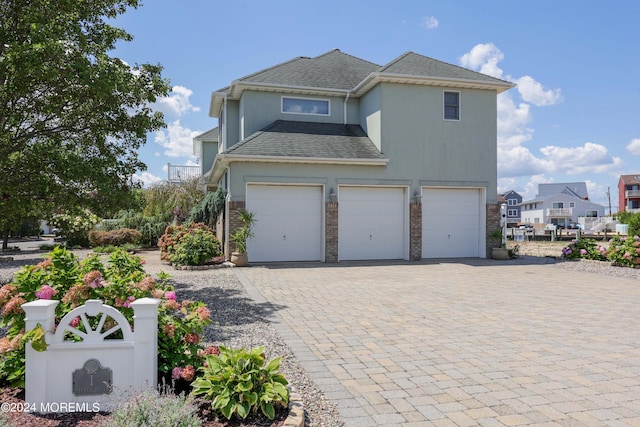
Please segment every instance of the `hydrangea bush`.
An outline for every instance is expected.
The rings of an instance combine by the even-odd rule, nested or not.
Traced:
[[[61,235],[66,239],[68,246],[75,246],[77,245],[85,247],[89,246],[88,232],[94,228],[96,224],[100,223],[100,218],[87,209],[85,209],[73,214],[69,213],[56,213],[50,220],[50,224],[61,229]]]
[[[608,249],[598,244],[592,239],[585,239],[575,240],[567,246],[562,249],[562,257],[566,259],[587,259],[603,261],[611,261],[614,265],[627,267],[640,268],[640,236],[628,237],[623,237],[615,235],[609,242]]]
[[[161,259],[169,261],[173,264],[178,265],[203,265],[214,257],[222,255],[222,247],[220,241],[216,239],[212,229],[207,226],[203,223],[192,223],[187,225],[168,226],[164,235],[159,239],[158,244],[161,250]]]
[[[179,377],[190,381],[189,372],[199,369],[202,359],[197,353],[204,351],[201,341],[202,331],[211,321],[209,311],[202,302],[185,300],[180,302],[174,288],[167,283],[168,276],[163,273],[156,279],[144,272],[144,259],[121,250],[112,253],[106,265],[95,254],[81,261],[71,252],[62,247],[56,247],[48,258],[34,266],[23,267],[15,276],[13,282],[0,288],[1,326],[6,328],[6,336],[0,339],[0,385],[24,387],[24,345],[26,340],[25,333],[24,312],[20,305],[38,299],[55,299],[61,301],[56,308],[57,323],[71,310],[82,305],[89,299],[100,299],[106,304],[116,307],[132,325],[134,312],[130,305],[138,298],[149,297],[161,299],[158,321],[158,364],[160,376],[169,377],[176,367],[187,372]],[[108,330],[114,324],[107,324],[114,319],[108,319],[103,330]],[[71,320],[71,326],[78,327],[78,318]],[[109,338],[119,338],[115,334]]]

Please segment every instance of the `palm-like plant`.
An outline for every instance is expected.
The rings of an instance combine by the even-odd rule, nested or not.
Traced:
[[[239,212],[239,219],[242,225],[239,227],[231,237],[231,239],[235,242],[236,246],[236,252],[242,253],[246,253],[246,248],[247,240],[255,236],[254,235],[252,230],[256,220],[255,217],[255,213],[244,210]]]

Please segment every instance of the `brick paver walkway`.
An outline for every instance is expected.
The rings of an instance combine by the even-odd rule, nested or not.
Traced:
[[[567,270],[556,265],[474,260],[462,262],[305,264],[301,265],[268,265],[234,270],[253,298],[285,306],[271,319],[315,382],[338,407],[348,426],[500,426],[533,425],[640,426],[640,282]]]

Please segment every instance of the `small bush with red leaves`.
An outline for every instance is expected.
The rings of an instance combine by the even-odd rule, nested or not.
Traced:
[[[127,244],[138,244],[142,238],[142,234],[136,229],[124,228],[108,231],[100,231],[94,230],[89,233],[89,241],[93,247],[102,246],[121,246]]]

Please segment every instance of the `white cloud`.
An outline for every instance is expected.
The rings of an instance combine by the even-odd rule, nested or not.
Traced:
[[[635,155],[640,155],[640,138],[635,138],[630,141],[630,142],[626,147],[627,151],[632,154]]]
[[[520,146],[504,149],[498,146],[498,172],[501,177],[509,177],[526,176],[540,174],[552,171],[554,168],[554,163],[549,160],[536,157],[527,147]]]
[[[160,178],[148,172],[143,172],[139,174],[134,174],[131,179],[135,182],[142,182],[142,183],[144,187],[148,187],[153,184],[157,182],[159,182],[163,180],[163,178]]]
[[[164,155],[171,157],[193,157],[192,141],[195,136],[199,135],[202,131],[194,131],[181,125],[179,119],[168,124],[167,130],[156,132],[154,140],[155,142],[165,148]]]
[[[623,163],[622,159],[618,157],[613,157],[605,146],[587,141],[583,146],[577,147],[569,147],[547,146],[540,149],[541,153],[548,159],[553,162],[555,171],[561,171],[567,175],[590,174],[605,173],[613,171],[621,167]]]
[[[556,104],[562,101],[561,89],[546,89],[538,82],[530,76],[526,75],[515,80],[520,95],[525,102],[529,102],[537,106],[547,106]]]
[[[528,126],[531,121],[530,104],[522,103],[516,106],[510,93],[504,92],[498,95],[497,100],[497,122],[498,146],[505,149],[519,146],[533,138],[533,130]]]
[[[492,43],[487,43],[485,44],[479,44],[473,47],[470,51],[459,58],[459,61],[462,66],[498,78],[502,78],[503,72],[498,66],[498,63],[504,59],[504,53]]]
[[[426,29],[429,30],[437,29],[439,25],[439,21],[436,17],[432,16],[426,16],[428,17],[423,17],[422,20],[421,26]]]
[[[152,108],[156,109],[162,112],[166,115],[172,118],[178,118],[187,113],[200,111],[200,108],[191,104],[189,97],[194,93],[189,89],[182,86],[174,86],[169,96],[160,98],[153,104]]]

